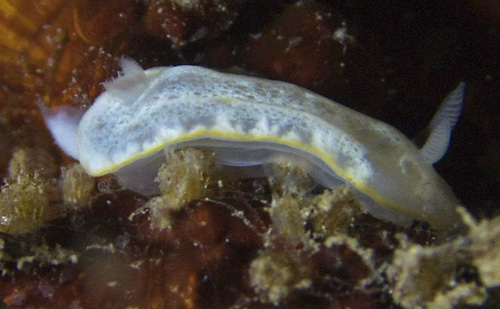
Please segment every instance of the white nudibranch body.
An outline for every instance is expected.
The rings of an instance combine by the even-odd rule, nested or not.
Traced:
[[[282,82],[222,73],[194,66],[159,67],[144,70],[132,60],[123,59],[121,76],[105,84],[106,90],[85,113],[78,124],[77,135],[69,139],[64,128],[74,127],[77,117],[46,113],[46,121],[56,141],[69,154],[77,158],[90,175],[98,176],[113,172],[124,187],[147,195],[154,194],[156,190],[154,180],[164,159],[164,149],[172,150],[189,146],[214,151],[217,164],[233,166],[258,166],[279,161],[292,162],[302,167],[323,186],[331,188],[347,182],[354,188],[361,202],[372,215],[399,224],[408,224],[414,219],[424,220],[437,228],[447,228],[459,221],[455,209],[459,203],[450,188],[431,166],[446,153],[452,130],[460,113],[463,100],[464,87],[463,83],[446,98],[430,126],[431,132],[425,146],[419,149],[399,131],[388,125],[297,86]]]

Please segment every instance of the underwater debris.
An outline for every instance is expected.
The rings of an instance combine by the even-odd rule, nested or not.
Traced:
[[[12,241],[3,236],[0,240],[0,271],[2,275],[10,274],[15,269],[22,271],[27,271],[32,267],[56,266],[61,264],[70,263],[74,264],[78,262],[78,254],[74,251],[70,249],[64,248],[59,244],[57,244],[53,247],[49,246],[45,240],[43,240],[39,243],[33,243],[29,241],[25,241],[17,240],[14,242],[19,252],[12,254],[9,249]],[[8,266],[11,264],[15,265],[15,268]]]

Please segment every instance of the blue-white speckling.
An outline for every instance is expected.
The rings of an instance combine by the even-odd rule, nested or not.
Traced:
[[[461,83],[444,101],[430,125],[431,132],[425,145],[420,149],[395,128],[297,86],[282,82],[222,73],[194,66],[160,67],[144,70],[132,60],[123,59],[122,64],[122,76],[106,83],[106,91],[100,95],[80,120],[65,114],[46,113],[45,119],[57,143],[69,154],[78,159],[89,174],[95,176],[114,173],[126,188],[148,195],[155,193],[154,180],[158,168],[164,160],[163,149],[172,150],[183,147],[198,147],[215,152],[217,162],[222,165],[241,166],[254,166],[283,161],[296,163],[310,173],[319,183],[329,189],[347,182],[355,189],[362,203],[372,215],[400,224],[408,224],[414,219],[425,220],[438,229],[451,227],[459,220],[455,210],[459,203],[449,186],[435,171],[432,164],[440,159],[447,150],[451,133],[461,112],[465,85]],[[65,127],[75,127],[79,130],[74,137],[68,138]]]

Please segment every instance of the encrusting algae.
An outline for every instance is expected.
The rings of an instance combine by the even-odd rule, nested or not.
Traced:
[[[387,269],[386,273],[392,288],[394,301],[406,308],[424,307],[431,308],[452,308],[460,304],[482,305],[488,297],[487,289],[500,286],[500,276],[498,270],[500,266],[500,217],[496,217],[491,220],[482,220],[478,224],[465,209],[460,208],[459,212],[468,229],[468,233],[436,246],[424,247],[420,245],[408,243],[403,236],[400,246],[395,252],[394,259]]]
[[[386,281],[394,302],[405,308],[425,307],[430,308],[451,308],[459,304],[482,304],[488,297],[488,288],[500,286],[499,266],[500,230],[495,218],[490,221],[484,220],[478,223],[464,210],[460,210],[464,222],[469,229],[468,233],[428,247],[411,241],[405,233],[398,234],[393,259],[385,262],[376,259],[376,251],[357,239],[356,228],[365,214],[348,186],[314,194],[306,175],[296,168],[284,166],[273,166],[280,171],[270,178],[272,197],[268,208],[271,224],[268,231],[262,234],[264,246],[248,264],[248,284],[253,290],[259,302],[278,305],[303,293],[314,293],[316,283],[326,284],[331,280],[342,282],[361,291]],[[95,180],[85,174],[79,165],[75,164],[63,169],[61,186],[65,207],[50,202],[46,187],[55,186],[34,171],[32,175],[25,172],[26,153],[18,149],[14,154],[0,198],[3,216],[1,226],[2,232],[15,235],[30,233],[39,229],[68,210],[69,205],[76,205],[87,202],[96,191]],[[207,186],[219,182],[220,187],[225,180],[215,177],[212,154],[189,148],[167,154],[168,160],[159,170],[157,179],[161,192],[159,196],[152,198],[130,215],[129,219],[148,209],[151,229],[173,228],[175,224],[175,214],[192,201],[209,197],[211,193]],[[1,243],[0,258],[4,275],[12,271],[8,264],[14,264],[18,270],[26,269],[27,265],[61,265],[79,262],[79,253],[60,246],[49,246],[44,243],[27,245],[22,256],[13,256],[6,247],[9,239],[4,237]],[[343,282],[338,276],[335,266],[318,278],[318,270],[328,266],[314,266],[319,261],[326,260],[320,263],[328,263],[330,256],[340,259],[339,266],[347,267],[355,261],[354,277]],[[339,252],[349,252],[349,261],[344,258]],[[278,243],[280,247],[290,249],[284,251],[274,247]]]
[[[352,191],[347,185],[334,190],[328,190],[316,197],[314,204],[314,209],[306,220],[311,223],[311,224],[315,237],[322,237],[323,239],[340,234],[345,234],[349,228],[353,225],[357,217],[365,212]]]
[[[457,278],[461,267],[465,269],[467,260],[462,249],[460,251],[457,241],[437,246],[426,247],[416,244],[404,244],[395,251],[394,259],[386,271],[393,293],[394,300],[406,308],[415,308],[424,305],[429,308],[451,308],[460,303],[473,304],[477,305],[482,303],[487,295],[485,287],[479,285],[475,282],[460,282]]]
[[[273,165],[274,173],[269,179],[272,193],[272,200],[268,210],[272,224],[268,232],[264,236],[266,246],[250,264],[249,271],[249,282],[261,302],[278,305],[295,293],[310,290],[313,285],[313,278],[316,274],[311,262],[315,256],[330,247],[344,247],[351,251],[363,261],[368,272],[364,275],[360,276],[359,281],[352,283],[361,287],[372,279],[379,277],[371,260],[373,253],[371,249],[363,248],[354,238],[347,236],[348,231],[353,228],[356,219],[362,212],[362,208],[351,190],[346,186],[333,190],[325,190],[322,194],[316,195],[311,192],[313,184],[307,174],[297,167],[281,165]],[[289,249],[289,252],[273,249],[276,242]],[[323,280],[328,280],[329,276],[325,274]]]
[[[250,284],[254,289],[261,301],[267,303],[271,303],[277,306],[285,298],[290,295],[293,291],[310,288],[312,284],[311,275],[311,265],[304,264],[302,260],[292,254],[288,254],[278,250],[267,249],[259,252],[258,257],[251,262],[249,270],[250,276]]]
[[[273,174],[268,178],[273,192],[269,213],[273,223],[273,232],[293,244],[301,244],[314,247],[317,239],[324,240],[329,237],[342,233],[346,233],[347,229],[353,225],[357,216],[365,212],[350,187],[346,185],[332,190],[325,190],[320,194],[312,194],[314,183],[310,176],[301,169],[292,165],[272,164]]]
[[[166,162],[160,167],[157,178],[154,180],[159,183],[160,195],[156,197],[151,198],[139,212],[143,212],[147,208],[150,212],[151,228],[156,228],[163,229],[171,227],[172,223],[172,214],[183,208],[186,204],[195,199],[199,199],[204,196],[211,172],[213,168],[213,156],[209,153],[199,150],[191,148],[187,148],[171,152],[166,152]]]
[[[350,283],[362,290],[376,283],[388,282],[393,300],[404,308],[452,308],[459,304],[481,305],[488,298],[487,289],[500,285],[500,278],[498,271],[500,264],[500,229],[496,218],[491,221],[485,220],[478,224],[463,208],[459,210],[466,225],[469,229],[468,235],[456,235],[449,240],[441,239],[439,244],[428,246],[412,242],[405,233],[401,232],[395,235],[399,240],[398,244],[394,244],[394,256],[392,260],[385,263],[375,260],[376,252],[352,236],[357,219],[363,213],[359,204],[347,186],[315,196],[310,195],[298,189],[296,179],[288,184],[285,177],[280,180],[272,179],[272,182],[281,186],[274,187],[275,193],[269,209],[272,225],[267,244],[273,243],[271,239],[280,239],[286,241],[282,245],[291,248],[292,255],[269,248],[259,252],[258,256],[251,262],[249,270],[250,275],[249,282],[261,301],[278,305],[294,293],[311,288],[311,278],[314,278],[314,271],[310,268],[309,261],[322,254],[325,248],[349,250],[363,263],[357,267],[362,268],[357,281]]]

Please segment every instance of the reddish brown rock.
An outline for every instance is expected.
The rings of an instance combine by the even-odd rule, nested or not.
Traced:
[[[234,0],[230,1],[226,0],[192,0],[188,1],[176,0],[154,0],[149,3],[145,17],[145,23],[149,34],[156,36],[169,41],[174,48],[179,48],[191,43],[210,40],[218,36],[226,30],[233,22],[243,1],[239,0]]]
[[[299,3],[290,6],[278,17],[264,27],[261,33],[253,35],[244,50],[243,55],[244,61],[247,66],[270,77],[284,80],[316,90],[329,86],[334,80],[342,82],[345,63],[346,52],[356,40],[341,17],[327,5],[317,1],[297,2]]]
[[[79,0],[74,2],[73,9],[73,13],[75,30],[79,37],[86,43],[92,45],[100,45],[113,38],[122,35],[140,32],[141,30],[140,18],[141,3],[133,0],[113,0],[99,1]]]

